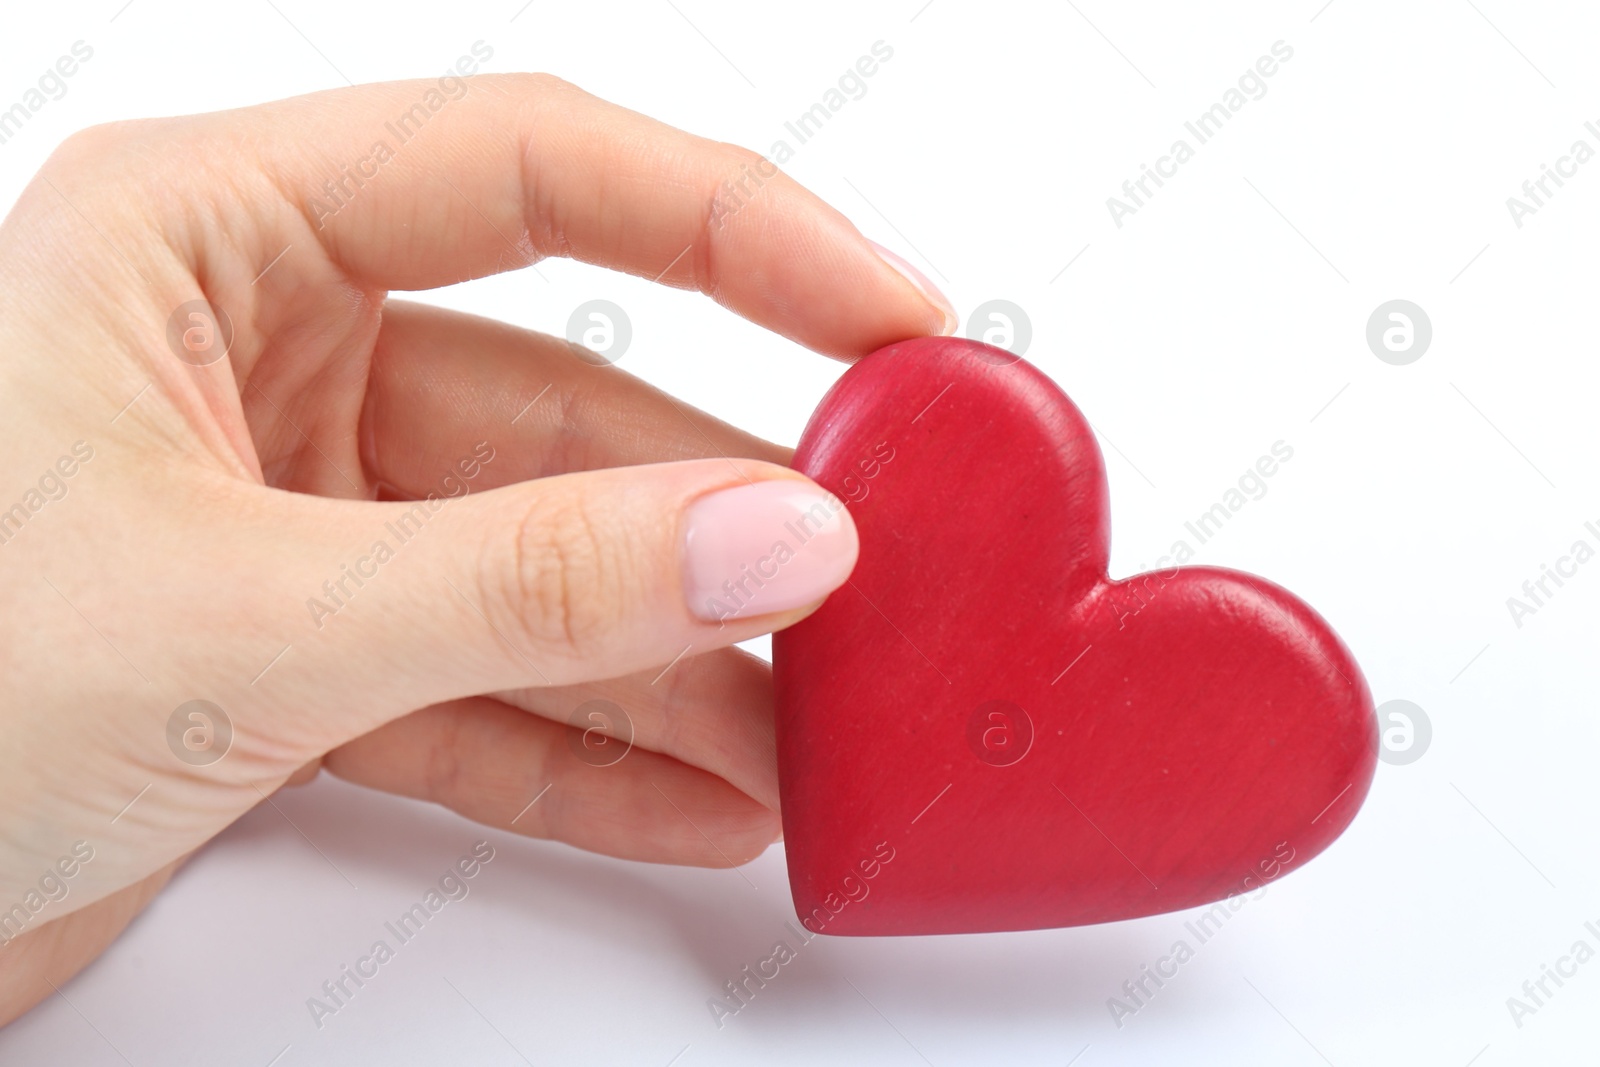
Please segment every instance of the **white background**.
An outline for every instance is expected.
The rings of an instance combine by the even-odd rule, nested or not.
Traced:
[[[77,39],[95,49],[68,89],[0,150],[0,197],[8,205],[60,138],[97,121],[233,107],[354,82],[437,75],[480,38],[495,51],[484,71],[545,70],[686,129],[764,150],[879,39],[894,57],[785,168],[941,283],[964,314],[991,297],[1015,301],[1033,321],[1029,358],[1061,382],[1103,434],[1115,512],[1114,572],[1150,564],[1277,439],[1295,456],[1198,557],[1271,575],[1331,619],[1363,663],[1377,701],[1414,700],[1433,721],[1432,746],[1410,766],[1383,765],[1358,821],[1326,854],[1247,905],[1144,1009],[1117,1028],[1105,1002],[1183,934],[1181,914],[1084,929],[972,937],[816,941],[720,1031],[704,1003],[744,966],[767,956],[791,914],[780,849],[740,873],[635,866],[478,828],[446,813],[324,780],[255,810],[199,855],[101,960],[0,1036],[0,1063],[138,1064],[975,1063],[1593,1064],[1600,964],[1593,961],[1518,1029],[1505,1002],[1600,920],[1595,827],[1598,561],[1517,628],[1505,603],[1600,518],[1595,488],[1597,159],[1518,229],[1504,202],[1579,137],[1600,112],[1595,19],[1578,5],[1350,0],[1150,6],[905,0],[791,5],[711,0],[356,5],[102,0],[8,10],[0,47],[0,103],[10,105]],[[789,444],[840,367],[747,325],[702,298],[562,261],[425,297],[557,333],[579,302],[603,296],[628,309],[635,335],[623,367],[730,421]],[[497,858],[320,1031],[305,1003],[481,836]],[[1120,230],[1104,203],[1280,39],[1295,52],[1254,99]],[[1416,301],[1432,317],[1432,348],[1408,367],[1380,363],[1363,337],[1372,309],[1394,297]]]

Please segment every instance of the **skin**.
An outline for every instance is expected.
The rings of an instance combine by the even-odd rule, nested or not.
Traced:
[[[544,75],[481,76],[332,217],[318,218],[308,202],[434,83],[368,85],[219,114],[95,127],[67,140],[30,184],[0,229],[0,510],[15,504],[79,440],[95,453],[0,551],[0,667],[8,695],[0,719],[0,909],[22,900],[80,839],[95,850],[54,900],[0,950],[0,1022],[19,1016],[97,956],[164,885],[183,859],[275,790],[327,771],[359,784],[436,802],[495,828],[643,861],[723,866],[755,858],[780,833],[769,669],[730,644],[792,624],[817,606],[716,625],[692,617],[681,589],[682,514],[697,496],[748,481],[790,477],[787,450],[704,415],[613,367],[591,366],[553,337],[387,297],[566,256],[704,293],[739,315],[821,353],[847,361],[902,338],[944,332],[950,316],[880,258],[844,217],[782,175],[719,225],[709,223],[714,193],[756,154],[677,131]],[[486,439],[495,456],[346,607],[314,626],[305,602]],[[633,751],[604,769],[573,758],[568,715],[594,697],[627,707],[636,731]],[[173,308],[199,298],[228,312],[236,334],[227,358],[200,368],[175,357],[164,332]],[[225,758],[200,768],[175,759],[165,732],[174,708],[197,697],[224,707],[235,731]]]

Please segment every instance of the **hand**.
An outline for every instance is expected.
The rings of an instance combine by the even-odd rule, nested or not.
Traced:
[[[0,720],[0,1021],[18,1015],[98,954],[191,852],[284,784],[327,770],[355,782],[437,802],[500,829],[649,861],[729,866],[755,857],[779,834],[768,668],[729,645],[799,620],[847,577],[857,549],[849,516],[784,463],[789,452],[690,409],[618,370],[582,360],[565,341],[430,307],[387,302],[388,289],[424,289],[564,255],[703,292],[747,319],[844,360],[904,337],[952,331],[955,316],[931,285],[879,253],[840,215],[779,174],[732,213],[712,208],[719,187],[760,157],[673,130],[546,76],[479,76],[365,180],[375,138],[435,86],[430,82],[362,86],[223,114],[97,127],[71,138],[50,159],[0,229],[0,647],[8,698]],[[604,769],[574,755],[603,740],[567,722],[592,699],[612,700],[632,721],[635,751]],[[804,511],[818,532],[774,562],[772,549]]]

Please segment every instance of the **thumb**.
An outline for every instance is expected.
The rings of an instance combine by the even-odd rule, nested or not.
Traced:
[[[791,469],[758,461],[716,459],[611,469],[552,477],[463,496],[384,504],[302,498],[303,506],[323,513],[311,525],[317,545],[294,564],[308,593],[302,617],[305,634],[301,671],[324,695],[330,685],[357,688],[380,721],[438,701],[515,688],[567,685],[645,670],[782,628],[805,616],[849,576],[857,556],[857,533],[843,501]],[[351,737],[378,724],[370,721],[340,731]]]

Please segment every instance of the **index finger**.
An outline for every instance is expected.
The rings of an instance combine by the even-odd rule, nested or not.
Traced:
[[[543,75],[478,75],[465,79],[387,83],[335,90],[266,105],[257,122],[251,112],[202,117],[203,132],[235,159],[253,159],[300,214],[292,223],[310,234],[349,281],[362,289],[426,289],[525,265],[549,256],[566,256],[704,293],[739,314],[815,350],[849,359],[906,337],[954,332],[957,320],[947,301],[917,271],[886,257],[839,213],[752,151],[688,134]]]

